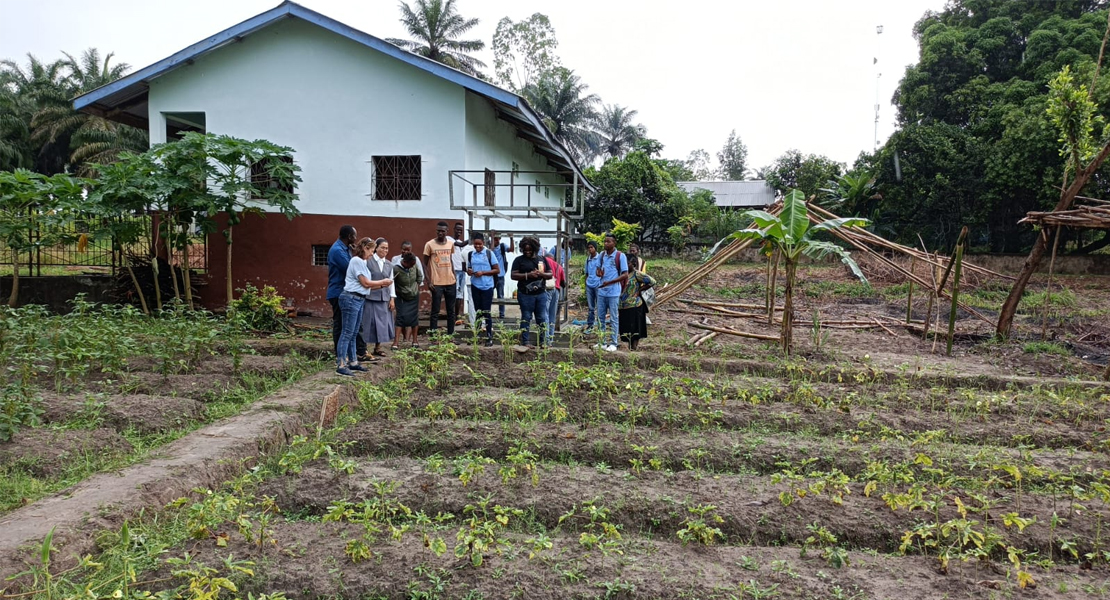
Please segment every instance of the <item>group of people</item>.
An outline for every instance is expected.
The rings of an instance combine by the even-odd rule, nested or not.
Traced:
[[[441,307],[446,309],[446,333],[451,336],[461,323],[467,280],[476,317],[487,346],[493,346],[493,298],[505,299],[505,276],[516,282],[516,296],[520,311],[520,344],[532,348],[531,323],[537,324],[536,340],[541,346],[553,337],[559,302],[568,281],[554,251],[545,254],[537,237],[524,237],[518,244],[520,254],[508,266],[507,259],[513,248],[493,232],[488,240],[482,233],[474,233],[467,241],[462,223],[455,223],[454,237],[447,235],[448,223],[439,221],[434,238],[426,243],[420,256],[415,255],[411,242],[404,240],[397,255],[389,259],[390,243],[384,238],[358,238],[356,228],[344,224],[328,254],[329,274],[327,296],[333,312],[333,338],[337,359],[337,374],[352,376],[385,355],[383,344],[397,351],[403,342],[418,348],[420,288],[426,284],[431,293],[430,332],[438,331]],[[599,348],[615,352],[620,339],[628,341],[631,350],[636,350],[639,340],[647,336],[647,306],[642,293],[655,285],[637,251],[626,255],[617,250],[614,237],[606,235],[601,252],[593,241],[587,244],[586,281],[588,312],[587,330],[600,329]],[[505,318],[505,303],[499,303],[499,318]]]

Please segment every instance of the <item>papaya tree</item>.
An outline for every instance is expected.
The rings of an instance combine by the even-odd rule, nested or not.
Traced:
[[[778,250],[784,262],[784,304],[781,333],[781,342],[784,354],[789,355],[792,349],[792,327],[794,315],[793,298],[798,263],[802,256],[819,259],[831,254],[839,257],[860,280],[866,283],[866,278],[848,251],[832,242],[815,239],[817,233],[843,227],[868,225],[868,219],[853,217],[833,219],[811,224],[804,195],[801,191],[796,189],[788,192],[783,199],[783,210],[776,216],[761,210],[746,211],[742,216],[745,222],[754,223],[753,227],[734,232],[725,240],[746,239],[762,240],[770,245],[773,250]]]
[[[0,172],[0,240],[11,252],[13,269],[12,286],[8,301],[10,307],[18,306],[20,255],[27,252],[28,256],[34,251],[76,241],[79,237],[72,226],[81,204],[88,181],[63,174],[47,176],[22,169],[8,172]],[[28,259],[27,268],[30,275],[31,264]]]

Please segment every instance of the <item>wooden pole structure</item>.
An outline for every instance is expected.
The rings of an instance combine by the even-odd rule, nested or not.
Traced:
[[[1042,312],[1042,341],[1047,339],[1047,329],[1048,311],[1050,303],[1051,293],[1051,289],[1054,271],[1054,265],[1057,254],[1061,226],[1057,225],[1055,229],[1055,238],[1052,249],[1048,275],[1048,278]]]
[[[911,323],[912,313],[912,307],[914,291],[914,281],[910,279],[909,284],[906,313],[906,324]],[[916,264],[916,256],[911,259],[910,273],[914,273]]]
[[[776,336],[746,332],[736,330],[697,323],[688,323],[689,327],[705,330],[713,332],[766,341],[781,342],[780,338]]]
[[[961,276],[963,253],[967,235],[967,227],[965,226],[962,231],[956,247],[954,260],[955,264],[954,271],[952,289],[952,299],[948,329],[948,337],[946,349],[946,355],[950,357],[954,340],[955,324],[958,308],[959,285]]]

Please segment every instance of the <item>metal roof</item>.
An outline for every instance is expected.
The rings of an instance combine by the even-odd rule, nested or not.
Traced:
[[[559,170],[577,172],[580,180],[590,191],[594,190],[568,151],[548,130],[537,113],[520,96],[477,78],[427,58],[411,53],[385,41],[290,1],[286,1],[272,9],[259,14],[188,47],[164,59],[113,82],[77,97],[74,101],[74,109],[143,128],[147,127],[147,95],[149,82],[181,66],[191,64],[199,57],[238,41],[285,18],[299,18],[456,84],[487,99],[493,106],[499,117],[516,127],[520,137],[532,143],[536,151]]]
[[[704,189],[713,193],[718,207],[762,207],[772,205],[776,200],[775,190],[763,180],[750,180],[748,181],[700,181],[676,182],[679,186],[689,192],[693,192],[698,189]]]

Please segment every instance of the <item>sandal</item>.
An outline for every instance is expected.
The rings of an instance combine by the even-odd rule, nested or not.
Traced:
[[[381,350],[376,350],[371,353],[373,356],[384,357],[388,355],[383,351]]]
[[[398,345],[395,344],[390,347],[391,351],[396,352],[400,349]]]
[[[420,344],[418,343],[413,343],[411,347],[414,349],[420,349]]]

